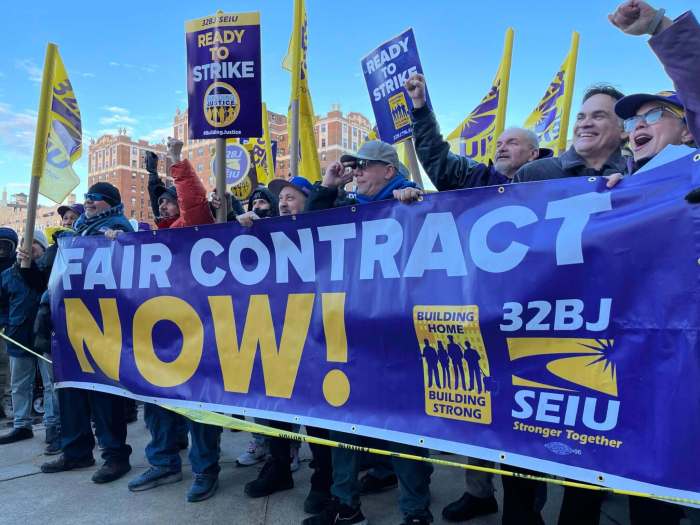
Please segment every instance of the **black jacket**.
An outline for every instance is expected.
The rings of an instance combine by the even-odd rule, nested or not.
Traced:
[[[50,307],[49,295],[48,290],[42,294],[34,324],[34,349],[41,354],[51,354],[51,335],[52,327]]]
[[[505,184],[510,183],[509,179],[500,173],[492,166],[479,163],[470,158],[453,154],[448,143],[443,138],[434,114],[427,105],[412,112],[413,122],[413,134],[417,155],[423,167],[436,188],[441,191]]]
[[[335,188],[333,189],[322,186],[320,182],[316,182],[306,200],[305,211],[315,211],[329,209],[337,207],[353,205],[358,204],[358,201],[351,197],[342,188]]]
[[[626,161],[619,151],[610,156],[601,170],[586,167],[584,159],[572,147],[558,157],[547,158],[533,161],[523,166],[516,172],[513,182],[526,182],[585,176],[586,177],[611,175],[615,173],[625,174],[627,170]]]

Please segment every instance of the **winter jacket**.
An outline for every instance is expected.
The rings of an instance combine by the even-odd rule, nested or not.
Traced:
[[[210,209],[205,189],[199,177],[196,173],[189,160],[185,159],[171,166],[171,174],[174,179],[180,213],[178,217],[166,219],[157,219],[156,223],[159,229],[175,228],[214,223],[214,218]],[[148,190],[152,206],[157,205],[158,199],[163,192],[165,186],[157,175],[150,174],[149,179]]]
[[[402,173],[397,173],[377,194],[371,197],[358,194],[354,195],[345,192],[340,188],[327,188],[318,183],[314,185],[307,199],[305,211],[314,211],[355,204],[364,204],[393,198],[393,190],[411,187],[417,187],[415,183],[408,180]]]
[[[492,166],[479,163],[470,158],[453,154],[450,150],[449,143],[445,141],[440,133],[440,129],[434,114],[428,105],[412,111],[413,133],[417,155],[426,172],[436,188],[440,191],[506,184],[510,182],[508,178],[501,174]]]
[[[586,167],[585,161],[575,150],[573,146],[558,157],[546,158],[533,161],[522,166],[515,174],[513,182],[529,182],[583,176],[587,177],[611,175],[615,173],[627,173],[627,163],[619,151],[611,155],[600,170]]]
[[[34,324],[34,350],[42,354],[51,354],[51,335],[52,327],[50,307],[49,293],[46,289],[41,297],[37,313]]]
[[[100,235],[105,233],[109,229],[127,232],[134,232],[133,228],[123,213],[123,205],[121,203],[93,217],[87,218],[84,213],[76,220],[74,227],[76,235],[83,236]]]
[[[33,346],[33,328],[42,292],[28,285],[20,274],[18,263],[0,273],[0,328],[4,328],[7,336],[30,348]],[[8,341],[7,350],[9,355],[15,357],[31,357],[28,353]]]
[[[660,60],[666,72],[673,82],[678,96],[683,103],[685,110],[687,123],[697,145],[700,140],[700,25],[692,12],[688,11],[676,19],[670,27],[649,39],[649,45]]]

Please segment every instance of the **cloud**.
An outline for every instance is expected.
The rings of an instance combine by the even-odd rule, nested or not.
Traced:
[[[128,124],[135,124],[139,121],[134,118],[127,115],[118,114],[114,114],[108,117],[103,117],[99,119],[99,123],[102,125]]]
[[[137,69],[149,73],[155,73],[159,66],[155,64],[137,65],[129,63],[122,63],[114,61],[111,61],[107,64],[112,67],[121,67],[127,69]]]
[[[125,108],[117,106],[104,106],[101,108],[111,113],[119,114],[123,114],[124,115],[129,114],[129,110]]]
[[[25,72],[27,75],[30,81],[40,83],[42,79],[42,70],[35,64],[33,60],[29,59],[24,59],[20,60],[15,60],[15,67]]]
[[[0,103],[0,143],[4,144],[7,148],[21,154],[31,155],[34,144],[34,137],[36,125],[36,113],[27,110],[21,111],[16,111],[8,104]]]
[[[93,78],[97,76],[93,73],[87,72],[79,74],[83,77],[88,78]]]
[[[173,134],[173,130],[172,126],[166,126],[159,128],[155,129],[148,133],[138,138],[142,139],[152,143],[159,143],[166,139]]]

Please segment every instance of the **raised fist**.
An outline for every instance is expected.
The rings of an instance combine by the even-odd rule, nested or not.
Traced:
[[[422,108],[426,102],[425,78],[422,74],[416,73],[407,79],[404,85],[412,100],[414,109]]]

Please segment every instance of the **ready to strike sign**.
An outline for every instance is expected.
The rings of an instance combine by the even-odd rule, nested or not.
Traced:
[[[405,81],[415,73],[423,73],[413,31],[410,27],[405,32],[382,44],[362,59],[362,68],[372,104],[379,136],[383,141],[394,144],[412,136],[410,112],[413,108],[411,100],[404,86]],[[427,102],[430,107],[429,97]]]
[[[219,14],[186,22],[189,137],[193,139],[208,139],[220,137],[245,138],[262,136],[262,119],[260,35],[259,12],[235,14]]]

